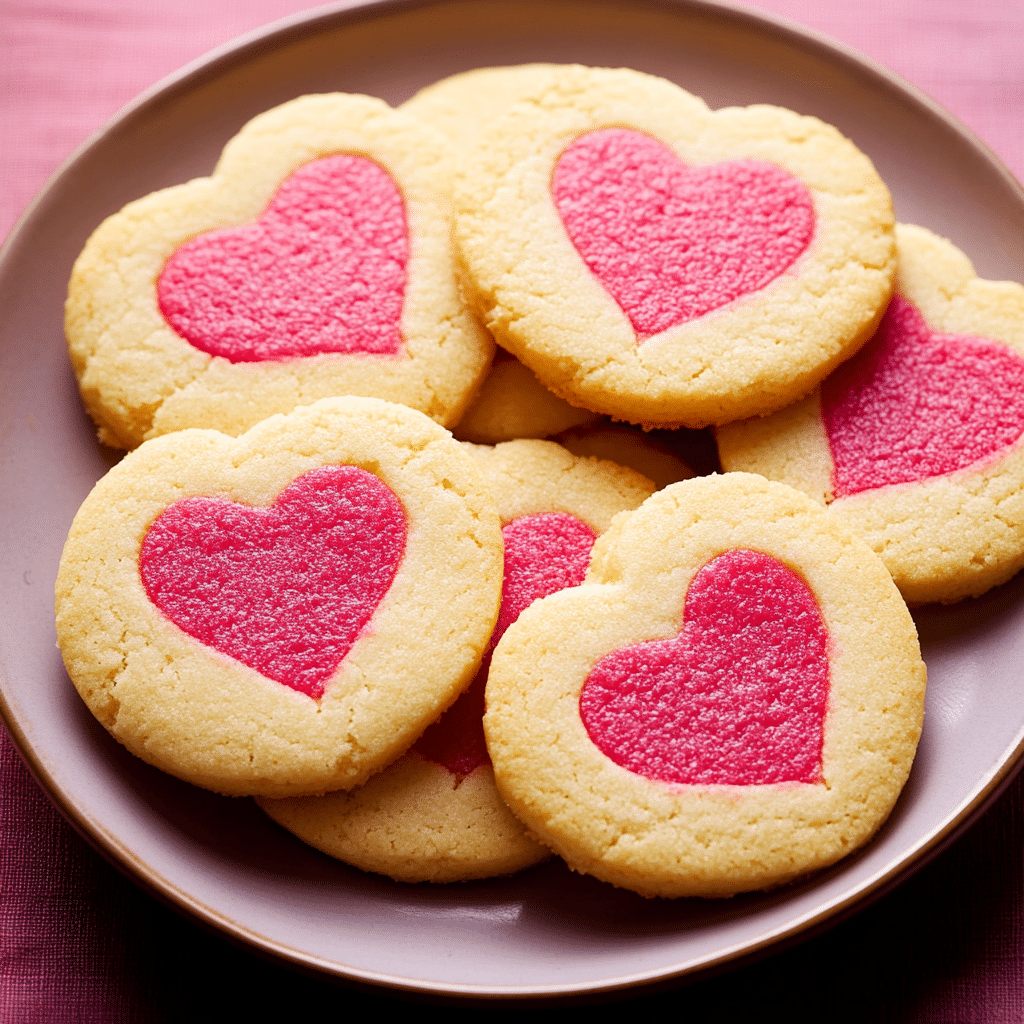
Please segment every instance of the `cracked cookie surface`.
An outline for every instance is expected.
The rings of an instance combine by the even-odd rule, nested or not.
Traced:
[[[265,417],[332,395],[355,394],[409,404],[446,426],[458,419],[487,370],[494,343],[462,300],[451,244],[451,151],[445,139],[433,129],[369,96],[331,94],[303,97],[259,115],[228,143],[212,175],[139,198],[103,223],[88,241],[72,272],[64,325],[81,395],[106,444],[130,449],[150,437],[189,427],[210,427],[235,436]]]
[[[497,616],[501,587],[502,544],[499,523],[474,461],[446,431],[418,412],[379,399],[332,398],[268,419],[236,439],[211,430],[189,430],[147,441],[100,480],[75,518],[61,561],[56,588],[57,635],[70,677],[96,718],[127,748],[153,765],[203,787],[234,795],[287,796],[354,787],[402,753],[474,677]]]

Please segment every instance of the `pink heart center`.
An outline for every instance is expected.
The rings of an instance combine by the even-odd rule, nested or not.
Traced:
[[[913,482],[963,469],[1006,449],[1024,433],[1024,360],[1007,346],[982,338],[933,332],[915,306],[899,296],[893,299],[874,338],[855,357],[838,368],[821,386],[822,415],[834,464],[834,488],[837,498],[887,485]]]
[[[339,155],[318,159],[301,167],[284,181],[258,222],[202,235],[178,249],[167,263],[156,284],[161,313],[175,331],[196,348],[236,363],[300,357],[332,352],[394,354],[401,348],[400,320],[404,296],[409,245],[403,199],[393,180],[379,165],[362,156]]]
[[[586,681],[580,697],[580,715],[591,739],[612,761],[645,778],[680,784],[758,785],[785,782],[820,783],[824,723],[829,683],[828,635],[817,602],[802,578],[768,554],[734,549],[712,560],[694,576],[686,597],[683,629],[676,639],[647,642],[615,651],[599,661]]]
[[[785,271],[809,245],[814,231],[814,208],[804,183],[777,166],[752,160],[732,161],[690,169],[656,140],[637,131],[615,128],[585,134],[566,149],[556,165],[552,186],[555,203],[572,242],[587,265],[627,315],[640,341],[761,289]]]
[[[565,513],[545,513],[518,518],[504,527],[505,561],[501,608],[485,659],[477,676],[469,688],[438,722],[428,728],[413,749],[425,759],[441,765],[454,775],[465,777],[478,767],[489,762],[482,724],[485,707],[485,689],[491,653],[506,630],[531,603],[564,588],[576,586],[583,582],[595,537],[594,532],[576,517]]]
[[[268,677],[316,699],[369,622],[392,583],[405,550],[406,518],[397,497],[376,476],[353,466],[329,466],[309,472],[291,483],[270,508],[249,507],[218,498],[188,498],[172,504],[156,519],[143,541],[139,569],[149,599],[178,627],[202,643],[241,662]]]

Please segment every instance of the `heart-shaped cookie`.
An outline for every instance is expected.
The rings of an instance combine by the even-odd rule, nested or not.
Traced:
[[[683,784],[757,785],[784,782],[816,783],[821,781],[821,748],[829,679],[828,636],[815,598],[799,575],[765,553],[735,549],[717,557],[697,573],[687,592],[683,629],[678,639],[653,641],[619,650],[603,658],[591,673],[580,695],[580,713],[591,739],[612,761],[648,778]]]
[[[951,602],[983,593],[1024,567],[1024,288],[1019,283],[979,279],[965,253],[924,227],[897,225],[898,269],[895,294],[873,339],[806,398],[771,416],[730,424],[717,429],[719,454],[724,470],[751,472],[797,487],[829,507],[830,514],[861,534],[881,557],[907,602]]]
[[[1008,346],[983,338],[933,331],[915,305],[898,295],[892,301],[874,339],[821,385],[821,409],[834,464],[834,494],[841,497],[888,485],[914,482],[967,468],[1008,448],[1024,433],[1024,358]]]
[[[166,264],[157,285],[160,310],[177,333],[199,349],[236,363],[309,356],[327,352],[395,354],[401,347],[400,321],[405,288],[409,243],[402,195],[386,171],[367,157],[343,154],[318,159],[296,170],[281,185],[265,212],[256,223],[205,234],[178,249]]]
[[[474,683],[438,721],[428,729],[412,748],[424,758],[445,767],[452,774],[465,777],[482,764],[489,763],[482,723],[485,706],[484,696],[491,652],[506,630],[532,602],[564,588],[578,585],[583,582],[595,537],[594,531],[577,517],[562,511],[521,517],[503,527],[502,533],[505,545],[501,611],[486,656]]]
[[[814,232],[814,207],[806,186],[782,168],[757,160],[735,160],[702,167],[685,167],[673,152],[648,135],[620,127],[583,134],[561,155],[555,168],[551,192],[570,238],[588,266],[627,314],[640,341],[761,289],[785,271],[807,247]]]
[[[484,725],[497,787],[513,812],[574,869],[651,896],[717,896],[773,886],[834,862],[868,840],[889,812],[907,776],[922,723],[925,672],[913,622],[885,567],[865,543],[804,494],[752,474],[730,473],[673,483],[615,522],[595,543],[585,583],[534,603],[510,626],[493,652]]]
[[[446,426],[457,422],[486,373],[495,346],[463,295],[452,244],[450,146],[437,132],[370,96],[334,94],[304,96],[256,116],[228,142],[212,174],[143,196],[104,221],[91,236],[72,270],[64,327],[83,399],[106,444],[131,449],[152,437],[193,427],[214,429],[235,436],[272,415],[336,395],[370,396],[414,407]]]
[[[148,531],[140,552],[140,572],[150,599],[181,629],[201,642],[314,699],[320,698],[328,681],[368,623],[392,583],[405,550],[406,520],[400,503],[386,485],[365,470],[351,466],[328,466],[303,475],[284,490],[270,508],[253,508],[220,499],[196,497],[176,502],[163,512]]]

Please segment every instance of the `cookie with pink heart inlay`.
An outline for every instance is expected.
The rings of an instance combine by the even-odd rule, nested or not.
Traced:
[[[580,715],[591,739],[611,760],[646,778],[684,784],[760,785],[784,782],[820,783],[824,723],[829,693],[829,638],[817,603],[801,577],[778,560],[757,551],[730,549],[703,566],[687,589],[681,633],[674,639],[648,642],[620,649],[604,657],[589,675],[580,696]]]
[[[228,143],[212,175],[154,193],[128,205],[97,228],[77,261],[69,287],[65,328],[83,399],[106,443],[131,449],[145,439],[189,426],[212,427],[234,435],[272,414],[335,394],[359,394],[408,404],[447,426],[458,420],[489,366],[494,344],[463,300],[451,244],[451,147],[437,131],[371,97],[333,94],[303,97],[259,115]]]
[[[882,563],[863,542],[804,494],[752,474],[726,474],[671,484],[614,525],[596,544],[585,585],[536,602],[508,629],[494,652],[488,684],[485,729],[499,790],[516,815],[575,869],[649,896],[718,896],[774,886],[833,863],[868,841],[890,812],[910,770],[922,722],[925,673],[913,621]]]
[[[407,524],[403,508],[392,491],[373,474],[352,465],[327,465],[298,477],[267,507],[255,507],[219,498],[194,497],[177,501],[162,512],[145,534],[139,557],[139,570],[149,599],[175,624],[198,641],[249,666],[269,678],[316,699],[367,626],[393,582],[405,552]]]
[[[333,155],[303,164],[282,182],[266,210],[254,224],[206,233],[175,250],[156,280],[160,312],[179,335],[196,348],[234,363],[282,360],[331,352],[397,355],[403,346],[401,322],[409,255],[408,228],[401,191],[384,169],[363,155]]]
[[[81,506],[64,551],[57,581],[57,635],[71,679],[97,718],[134,754],[188,781],[226,794],[283,796],[354,787],[399,755],[474,678],[500,607],[502,544],[499,523],[475,463],[448,433],[415,410],[374,399],[331,398],[266,421],[236,439],[211,431],[188,431],[147,442],[107,474]]]
[[[749,470],[800,487],[830,507],[830,513],[862,532],[886,563],[905,597],[913,602],[952,601],[976,595],[1008,578],[1024,564],[1024,290],[1019,284],[979,280],[965,255],[947,241],[920,227],[900,225],[897,231],[899,260],[897,291],[872,342],[823,382],[819,390],[795,407],[758,422],[736,424],[719,430],[720,455],[725,468]]]
[[[468,446],[481,468],[503,523],[504,571],[501,609],[483,665],[472,685],[444,715],[427,729],[407,754],[357,790],[318,797],[259,801],[266,813],[306,842],[353,865],[404,881],[444,882],[506,874],[534,864],[548,855],[547,848],[528,837],[497,794],[483,732],[484,696],[491,651],[506,630],[534,600],[583,582],[595,536],[607,528],[615,514],[638,507],[654,487],[637,473],[607,461],[574,457],[553,442],[515,441],[492,448]]]
[[[828,124],[779,108],[760,106],[711,111],[702,101],[664,80],[632,71],[565,66],[538,71],[535,90],[493,120],[462,164],[456,191],[458,245],[474,286],[478,307],[498,341],[529,366],[544,384],[573,404],[642,424],[701,427],[776,410],[805,394],[871,336],[892,291],[893,219],[890,196],[867,158]]]

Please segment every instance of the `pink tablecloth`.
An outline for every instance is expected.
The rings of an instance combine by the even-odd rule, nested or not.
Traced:
[[[344,1013],[380,1007],[389,1000],[379,993],[350,993],[259,960],[158,904],[104,862],[66,825],[28,775],[6,737],[0,735],[0,943],[0,1022],[145,1022],[261,1019],[326,1009]],[[976,827],[904,886],[830,932],[759,962],[671,993],[639,996],[630,1008],[720,1021],[820,1021],[1020,1022],[1024,1018],[1024,782],[1019,778]],[[0,235],[4,234],[63,159],[132,97],[172,70],[234,36],[301,9],[297,0],[210,0],[202,6],[153,4],[135,0],[29,0],[5,6],[0,22],[3,39]],[[901,73],[965,121],[999,154],[1019,178],[1024,178],[1024,4],[1019,0],[861,0],[855,3],[763,0],[758,6],[833,35]]]

